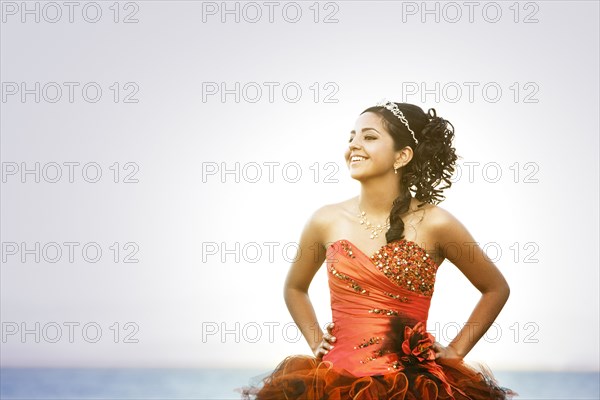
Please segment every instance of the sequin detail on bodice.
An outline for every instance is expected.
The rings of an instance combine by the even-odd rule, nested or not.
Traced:
[[[425,250],[414,242],[403,240],[403,241],[390,243],[384,246],[372,256],[370,258],[377,268],[383,272],[389,279],[398,285],[415,292],[431,297],[433,293],[436,274],[438,266],[425,251]]]
[[[433,296],[436,274],[439,267],[426,251],[415,242],[403,239],[393,242],[383,246],[369,258],[374,266],[380,271],[391,281],[397,285],[406,289],[429,297]],[[333,263],[328,263],[328,270],[336,277],[347,281],[349,286],[359,293],[368,294],[368,291],[362,288],[355,279],[337,271]],[[346,256],[355,260],[357,253],[368,256],[357,248],[349,240],[341,239],[331,245],[331,250],[337,242]],[[385,292],[389,296],[407,302],[407,297]]]

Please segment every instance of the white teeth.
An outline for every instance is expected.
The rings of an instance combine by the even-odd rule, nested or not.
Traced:
[[[354,156],[351,158],[351,162],[360,161],[365,160],[365,158],[360,156]]]

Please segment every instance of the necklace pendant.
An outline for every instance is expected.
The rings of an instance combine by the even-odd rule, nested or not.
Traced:
[[[357,215],[360,221],[360,224],[364,226],[370,233],[370,239],[378,238],[379,234],[383,231],[384,228],[389,229],[390,227],[390,223],[386,221],[387,223],[374,225],[369,221],[366,216],[366,212],[362,211],[359,206],[359,214]]]

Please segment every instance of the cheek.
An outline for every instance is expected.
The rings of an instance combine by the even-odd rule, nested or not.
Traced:
[[[377,163],[381,163],[385,164],[389,163],[393,163],[394,157],[394,152],[391,147],[383,143],[379,142],[380,143],[374,143],[370,146],[365,146],[365,149],[368,153],[371,159]]]

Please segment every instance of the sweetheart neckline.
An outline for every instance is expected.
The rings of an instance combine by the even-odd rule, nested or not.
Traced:
[[[431,261],[436,267],[436,270],[439,269],[439,265],[435,261],[431,255],[424,248],[414,241],[403,238],[387,243],[383,245],[370,256],[369,256],[351,241],[347,239],[342,238],[335,241],[328,246],[328,249],[332,247],[335,244],[344,241],[350,244],[357,251],[370,259],[382,250],[387,247],[395,243],[401,242],[412,243],[418,248],[426,254]]]

